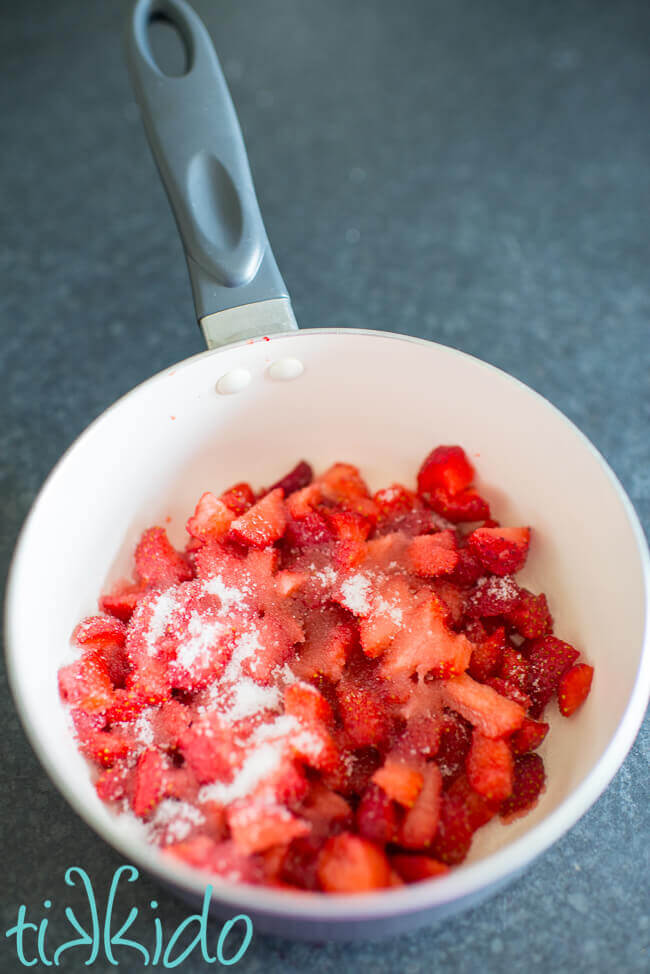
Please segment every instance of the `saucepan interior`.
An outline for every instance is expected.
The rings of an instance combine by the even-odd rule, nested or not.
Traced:
[[[648,583],[648,552],[632,506],[604,461],[582,434],[548,402],[508,375],[455,350],[391,334],[323,329],[289,334],[204,353],[159,374],[116,403],[79,438],[51,474],[25,525],[12,566],[7,602],[7,649],[12,686],[25,728],[48,773],[76,811],[129,861],[141,865],[190,895],[202,893],[207,877],[165,859],[98,801],[85,763],[76,750],[57,691],[56,670],[70,657],[69,636],[78,619],[96,610],[98,592],[129,571],[133,546],[142,529],[154,523],[166,525],[173,541],[183,544],[185,521],[202,490],[220,491],[241,478],[259,486],[274,481],[302,457],[321,469],[338,459],[358,464],[373,488],[395,481],[412,483],[419,462],[436,443],[462,443],[478,469],[481,488],[502,522],[534,526],[534,545],[522,579],[529,588],[547,592],[560,635],[577,646],[596,671],[592,692],[584,708],[570,720],[555,716],[542,752],[549,772],[546,793],[532,814],[508,826],[491,825],[478,834],[468,862],[445,878],[389,892],[348,897],[288,893],[214,883],[216,909],[248,911],[261,928],[289,934],[341,937],[360,933],[384,932],[429,914],[459,908],[518,870],[569,828],[604,789],[630,748],[647,704],[650,666],[645,638]],[[225,374],[240,391],[224,396],[215,387]],[[274,378],[277,370],[294,378]]]

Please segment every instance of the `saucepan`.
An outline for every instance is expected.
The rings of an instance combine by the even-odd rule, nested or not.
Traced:
[[[218,492],[243,477],[258,485],[271,482],[303,456],[320,470],[339,458],[359,465],[373,487],[396,481],[412,482],[418,462],[437,443],[462,443],[480,471],[480,487],[500,521],[534,525],[535,543],[522,583],[548,594],[559,632],[596,668],[591,696],[571,719],[555,718],[542,751],[549,775],[545,793],[533,813],[509,825],[492,824],[479,832],[466,863],[441,878],[387,891],[349,896],[286,892],[214,880],[213,909],[218,914],[248,913],[258,930],[293,936],[341,939],[385,935],[435,920],[475,903],[515,875],[567,831],[603,792],[631,747],[646,708],[650,685],[650,649],[647,632],[649,559],[646,543],[631,503],[601,454],[559,410],[516,379],[464,353],[435,343],[373,330],[322,328],[299,331],[264,230],[236,117],[208,31],[190,6],[181,0],[138,0],[127,29],[128,62],[146,129],[185,247],[197,313],[209,350],[160,372],[115,403],[80,436],[50,474],[24,524],[11,569],[6,606],[7,655],[11,685],[26,732],[45,769],[75,811],[128,861],[142,867],[187,897],[202,898],[206,876],[160,855],[100,802],[68,728],[55,674],[69,652],[69,635],[79,619],[96,611],[97,594],[128,573],[134,544],[144,527],[166,521],[171,539],[182,546],[185,520],[203,489]],[[149,25],[156,16],[170,20],[183,39],[188,61],[184,75],[170,78],[157,67],[149,41]]]

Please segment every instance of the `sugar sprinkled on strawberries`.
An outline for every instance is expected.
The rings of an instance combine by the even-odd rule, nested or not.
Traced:
[[[342,599],[342,604],[352,612],[357,615],[367,614],[370,610],[369,594],[371,586],[371,580],[360,572],[348,578],[342,583],[340,587]]]

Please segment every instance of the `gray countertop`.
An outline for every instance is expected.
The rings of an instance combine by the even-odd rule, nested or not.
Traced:
[[[567,0],[563,4],[497,0],[329,0],[195,0],[215,38],[241,119],[267,229],[301,324],[374,327],[432,338],[468,351],[516,375],[550,399],[583,429],[612,464],[648,528],[650,517],[649,357],[650,7],[645,0]],[[48,470],[80,431],[120,394],[163,367],[201,350],[181,248],[146,145],[123,65],[120,32],[123,4],[33,0],[2,4],[0,325],[2,331],[0,433],[1,569],[5,572],[19,527]],[[650,723],[648,719],[614,783],[579,824],[505,891],[461,917],[379,945],[294,944],[257,935],[238,969],[247,971],[504,972],[644,972],[650,970]],[[52,940],[62,939],[62,903],[81,903],[79,891],[64,888],[64,869],[83,864],[101,894],[120,860],[69,809],[38,765],[19,724],[4,681],[1,725],[3,784],[0,797],[3,842],[2,933],[14,922],[19,903],[43,914],[42,900],[52,898]],[[169,927],[188,913],[183,905],[143,878],[131,896],[142,907],[155,895]],[[4,936],[0,937],[0,969],[21,969]],[[194,958],[181,967],[189,972],[205,968]],[[81,958],[63,969],[84,970]],[[98,959],[94,971],[113,969]],[[140,970],[131,960],[119,969]]]

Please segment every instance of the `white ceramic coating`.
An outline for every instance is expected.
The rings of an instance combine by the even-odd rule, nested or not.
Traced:
[[[468,906],[517,872],[573,825],[607,786],[632,744],[647,705],[650,682],[650,656],[647,633],[649,563],[646,543],[631,504],[608,466],[586,438],[547,401],[505,373],[451,348],[386,333],[325,329],[288,334],[204,353],[154,376],[111,407],[75,443],[50,475],[24,526],[11,571],[6,608],[7,652],[12,688],[28,735],[48,773],[76,811],[129,861],[142,866],[191,897],[204,891],[206,876],[164,858],[102,804],[94,792],[86,764],[75,748],[57,692],[56,669],[70,657],[69,636],[77,621],[96,610],[98,593],[129,571],[131,553],[141,530],[154,523],[165,524],[173,541],[183,544],[185,521],[203,490],[219,492],[242,478],[258,486],[275,480],[303,457],[320,470],[337,459],[358,464],[373,488],[398,480],[412,485],[421,458],[438,443],[462,443],[480,473],[479,485],[501,522],[534,525],[532,552],[522,578],[530,588],[547,592],[559,635],[577,646],[596,671],[587,704],[569,721],[556,714],[542,752],[547,763],[548,787],[534,813],[506,827],[496,822],[478,833],[468,862],[443,878],[389,891],[345,897],[295,893],[215,883],[215,910],[250,913],[259,929],[289,935],[339,939],[386,934]],[[215,386],[223,375],[247,370],[252,380],[235,394],[219,395]],[[274,361],[297,360],[305,369],[290,381],[272,381]]]

